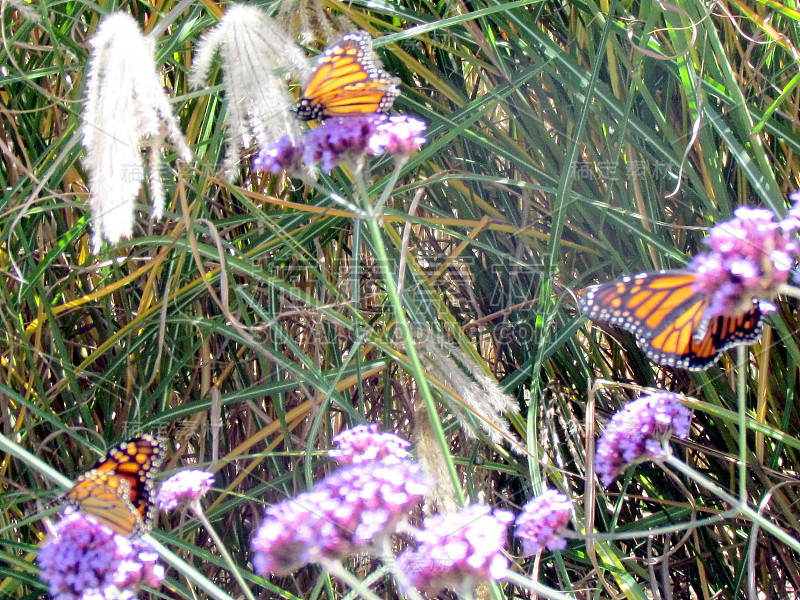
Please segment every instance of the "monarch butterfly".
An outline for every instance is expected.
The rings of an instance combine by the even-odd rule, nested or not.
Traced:
[[[165,446],[150,435],[142,435],[123,443],[109,451],[105,459],[80,477],[66,495],[67,501],[83,513],[92,516],[118,533],[128,537],[137,537],[150,527],[154,512],[153,497],[153,475],[160,466],[165,454]]]
[[[704,370],[711,366],[725,349],[735,346],[753,343],[760,336],[762,329],[762,314],[775,309],[771,305],[754,300],[751,308],[736,316],[718,316],[707,320],[704,315],[711,299],[694,289],[696,274],[690,271],[665,270],[660,272],[643,273],[588,288],[581,292],[580,307],[591,319],[611,323],[635,334],[649,359],[654,363],[692,370]]]
[[[318,59],[313,72],[294,111],[300,120],[320,120],[332,117],[359,116],[386,112],[399,94],[398,80],[381,69],[376,63],[372,48],[372,39],[368,33],[361,31],[347,34],[340,40],[326,49]]]

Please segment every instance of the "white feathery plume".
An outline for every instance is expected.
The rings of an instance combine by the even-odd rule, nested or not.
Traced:
[[[352,23],[343,16],[334,17],[326,6],[323,0],[282,0],[276,19],[285,26],[286,31],[301,37],[302,41],[307,43],[317,39],[327,40],[341,36],[340,31],[347,31],[352,29]]]
[[[504,416],[509,413],[518,413],[519,409],[514,399],[504,392],[494,378],[486,374],[466,353],[437,334],[420,328],[414,328],[414,337],[421,361],[426,371],[457,393],[463,400],[463,404],[450,401],[447,397],[443,398],[460,422],[465,433],[472,437],[477,438],[474,429],[477,424],[494,443],[508,442],[514,451],[525,454],[525,448],[511,430]]]
[[[91,48],[87,81],[87,100],[82,116],[81,132],[86,153],[84,163],[89,173],[89,202],[93,215],[93,250],[98,253],[104,239],[112,243],[132,234],[134,219],[134,205],[145,176],[145,167],[140,149],[141,144],[151,147],[150,164],[147,173],[153,204],[153,217],[161,218],[164,206],[164,189],[158,172],[159,150],[165,138],[169,137],[184,161],[192,161],[192,153],[172,112],[157,72],[152,41],[143,35],[136,21],[128,13],[118,12],[105,17],[89,41]]]
[[[200,87],[207,77],[215,53],[219,49],[230,110],[228,137],[224,167],[228,180],[233,179],[241,148],[248,148],[255,142],[260,149],[267,148],[286,135],[296,139],[299,135],[298,125],[290,115],[293,102],[287,91],[284,75],[289,71],[295,72],[304,80],[310,71],[306,57],[277,23],[256,7],[239,4],[228,9],[217,26],[202,38],[194,55],[191,82],[194,87]]]

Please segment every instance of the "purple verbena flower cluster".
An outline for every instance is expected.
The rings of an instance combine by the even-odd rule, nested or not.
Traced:
[[[156,501],[162,510],[172,510],[180,504],[188,504],[197,500],[205,495],[211,488],[214,482],[214,474],[200,470],[182,470],[163,482],[156,497]]]
[[[379,433],[377,424],[370,425],[358,425],[342,432],[332,439],[339,447],[329,452],[329,456],[341,465],[360,464],[388,458],[392,458],[399,461],[408,457],[406,449],[411,443],[393,434],[385,433]]]
[[[279,575],[287,575],[311,561],[311,549],[315,547],[317,536],[316,527],[320,517],[318,506],[324,504],[325,494],[310,491],[288,500],[267,507],[263,521],[251,543],[251,547],[254,553],[253,559],[254,571],[262,575],[273,573]]]
[[[691,417],[691,413],[680,401],[676,394],[662,392],[644,396],[627,404],[612,417],[597,447],[595,462],[595,469],[603,484],[609,486],[629,463],[648,459],[656,460],[665,455],[665,444],[671,435],[684,439],[688,436]]]
[[[302,149],[295,144],[293,138],[289,136],[284,136],[272,146],[261,151],[253,162],[254,169],[258,171],[267,171],[276,174],[283,170],[291,173],[295,173],[299,172],[301,167]]]
[[[344,157],[356,157],[365,153],[369,145],[370,138],[375,134],[378,124],[387,118],[383,115],[371,115],[364,117],[354,117],[327,119],[321,125],[310,131],[305,136],[303,157],[307,165],[321,161],[323,171],[330,172]]]
[[[710,247],[710,252],[695,256],[688,267],[697,274],[695,288],[709,298],[709,305],[704,315],[705,322],[717,316],[736,316],[752,308],[754,299],[768,300],[776,295],[782,285],[786,283],[800,253],[800,246],[793,235],[800,222],[796,215],[798,210],[797,205],[784,220],[776,221],[771,210],[740,207],[734,211],[735,217],[712,228],[705,242]],[[706,328],[699,328],[699,332],[704,332]]]
[[[318,483],[311,491],[268,508],[263,522],[251,544],[254,554],[254,564],[257,574],[287,574],[306,563],[315,561],[321,558],[340,559],[368,546],[381,536],[391,534],[398,522],[419,503],[432,484],[431,479],[423,473],[420,466],[411,461],[389,457],[381,460],[342,467]]]
[[[395,156],[408,156],[417,151],[426,140],[422,135],[426,128],[425,122],[404,115],[389,117],[382,122],[378,123],[367,144],[370,154],[378,156],[387,152]]]
[[[434,483],[417,464],[406,458],[407,441],[391,434],[379,434],[377,426],[359,425],[334,437],[339,449],[330,453],[344,465],[314,486],[312,490],[266,509],[264,520],[251,543],[255,572],[264,577],[268,574],[287,575],[308,563],[342,559],[356,552],[382,551],[381,540],[394,532],[397,526],[420,501]],[[424,529],[413,532],[419,547],[402,553],[397,559],[397,569],[407,575],[402,584],[433,593],[444,588],[470,589],[482,582],[501,579],[506,575],[509,563],[503,552],[506,546],[508,525],[515,519],[511,512],[474,504],[453,514],[437,515],[424,519]],[[564,548],[563,532],[570,519],[572,505],[565,495],[549,490],[528,503],[517,521],[517,534],[530,551]]]
[[[524,552],[529,555],[538,553],[545,547],[549,550],[562,550],[568,545],[562,534],[569,523],[572,510],[572,503],[565,495],[555,490],[550,489],[533,498],[524,505],[520,514],[517,518],[515,534],[522,542]]]
[[[340,468],[322,481],[316,489],[327,494],[326,517],[320,524],[319,551],[326,556],[344,556],[367,545],[379,536],[393,531],[395,526],[413,508],[420,502],[432,484],[430,478],[423,473],[419,465],[411,461],[400,461],[391,458],[364,464]]]
[[[70,507],[65,509],[63,518],[55,525],[55,533],[43,543],[37,558],[41,579],[47,583],[53,600],[81,600],[115,598],[126,600],[136,598],[136,590],[143,585],[156,587],[165,579],[164,567],[157,563],[158,556],[149,545],[140,540],[132,540],[116,533],[90,516],[84,515]]]
[[[284,137],[272,147],[262,150],[254,162],[254,169],[276,173],[283,169],[296,174],[300,169],[300,157],[307,166],[321,161],[324,172],[329,172],[343,159],[359,157],[367,153],[378,156],[387,152],[396,157],[406,157],[416,151],[426,141],[422,134],[427,126],[422,121],[406,116],[389,116],[381,114],[327,119],[320,125],[307,133],[304,139],[296,144],[288,137]]]
[[[418,590],[435,593],[444,588],[462,589],[465,585],[473,589],[482,582],[501,579],[506,575],[509,563],[503,552],[506,545],[508,524],[514,520],[513,513],[503,510],[492,511],[490,507],[482,505],[471,505],[455,513],[431,516],[424,520],[424,528],[414,535],[419,543],[417,550],[407,550],[397,557],[397,568],[407,575],[408,583]]]

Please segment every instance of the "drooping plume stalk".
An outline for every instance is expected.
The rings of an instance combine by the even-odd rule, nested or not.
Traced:
[[[444,434],[435,403],[426,379],[425,373],[415,347],[413,338],[401,299],[398,294],[396,277],[389,267],[389,260],[379,222],[381,215],[370,203],[362,171],[358,169],[355,173],[356,185],[363,210],[362,219],[366,222],[376,257],[395,316],[397,325],[400,329],[405,346],[406,353],[411,363],[411,370],[419,387],[420,394],[425,404],[432,428],[440,447],[458,502],[463,506],[464,500],[458,476],[448,451],[449,445]],[[401,170],[396,166],[384,189],[382,196],[386,196],[386,190],[393,189]]]

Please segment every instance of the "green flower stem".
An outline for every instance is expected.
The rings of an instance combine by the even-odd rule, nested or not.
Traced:
[[[574,596],[568,595],[543,585],[531,579],[514,572],[509,571],[504,579],[520,587],[533,591],[536,595],[553,600],[575,600]]]
[[[155,550],[164,561],[168,563],[181,573],[188,579],[196,584],[208,596],[217,600],[234,600],[232,597],[223,591],[195,568],[186,562],[168,549],[159,542],[150,534],[146,534],[141,538],[145,541]]]
[[[324,567],[328,573],[344,582],[351,588],[356,591],[360,597],[369,600],[383,600],[378,596],[368,589],[361,580],[344,568],[340,562],[334,560],[324,559],[319,559],[318,564]]]
[[[397,568],[396,558],[392,552],[391,544],[391,540],[389,536],[382,536],[378,543],[378,553],[384,565],[389,569],[401,590],[403,590],[406,597],[412,600],[424,600],[420,593],[412,586],[408,577],[401,569]]]
[[[26,449],[12,441],[12,440],[0,433],[0,450],[16,457],[36,471],[51,480],[64,489],[68,489],[73,485],[72,481],[36,456],[27,451]]]
[[[407,157],[403,157],[396,159],[394,168],[388,180],[384,186],[381,194],[370,213],[376,216],[379,216],[383,214],[383,208],[391,193],[401,173],[403,167],[407,161]],[[366,198],[368,196],[362,196]]]
[[[369,210],[367,196],[363,196],[364,204],[368,211],[365,221],[368,226],[377,260],[380,267],[390,301],[394,311],[397,324],[402,334],[407,356],[411,364],[411,370],[419,387],[420,394],[423,399],[434,432],[442,452],[458,503],[463,506],[465,502],[457,473],[449,452],[449,446],[445,437],[440,419],[423,368],[416,351],[413,338],[397,288],[397,282],[394,274],[389,267],[389,260],[383,240],[383,236],[379,223],[379,215],[373,210]]]
[[[476,583],[469,578],[465,579],[458,588],[454,588],[456,592],[457,597],[461,600],[475,600],[475,592],[477,588]]]
[[[778,290],[778,294],[781,294],[796,298],[800,298],[800,288],[791,285],[785,284],[781,284]]]
[[[740,512],[736,509],[732,508],[714,515],[710,517],[678,523],[674,525],[658,527],[646,530],[626,531],[622,533],[609,533],[583,534],[582,538],[591,538],[597,540],[626,540],[660,536],[684,532],[689,529],[697,529],[704,526],[713,525],[723,522],[727,519],[738,516]]]
[[[227,562],[232,573],[241,587],[247,600],[255,600],[255,598],[238,569],[237,565],[233,561],[222,540],[217,533],[208,520],[198,498],[189,505],[195,515],[200,521],[216,545],[223,559]]]
[[[737,347],[737,383],[738,419],[739,471],[738,484],[738,494],[740,503],[746,504],[747,500],[747,433],[746,402],[746,375],[747,371],[746,362],[746,347],[742,345]]]
[[[797,552],[800,552],[800,542],[792,537],[778,526],[766,519],[745,502],[741,502],[714,482],[690,467],[671,454],[664,458],[663,462],[676,470],[728,503],[740,514],[748,518]]]
[[[403,163],[398,161],[375,206],[371,206],[367,187],[361,170],[356,171],[356,186],[366,212],[364,219],[368,227],[376,256],[386,287],[390,302],[393,308],[397,324],[402,334],[406,349],[406,353],[411,363],[412,373],[416,380],[435,434],[440,447],[459,504],[464,505],[464,499],[458,476],[448,450],[449,446],[445,437],[432,395],[426,379],[425,372],[419,359],[402,302],[398,293],[396,277],[389,267],[390,262],[387,254],[379,221],[382,215],[382,209],[399,177]]]

